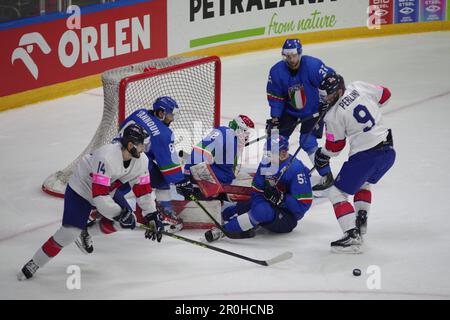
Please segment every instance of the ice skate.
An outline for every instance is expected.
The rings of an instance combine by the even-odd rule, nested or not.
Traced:
[[[216,241],[224,237],[225,235],[219,228],[213,227],[213,228],[205,232],[204,236],[207,241],[210,242]]]
[[[331,172],[321,177],[320,182],[312,187],[312,190],[315,191],[323,191],[331,187],[334,183],[334,179],[332,174]]]
[[[175,212],[164,209],[160,209],[160,217],[162,222],[164,226],[164,231],[171,233],[175,233],[180,231],[183,227],[183,220],[177,216],[176,216]]]
[[[359,228],[360,232],[361,236],[362,235],[366,234],[367,230],[367,219],[368,219],[366,210],[359,210],[357,214],[356,221],[356,227]]]
[[[361,245],[362,247],[362,240],[359,231],[356,227],[345,232],[342,238],[331,243],[331,248],[333,252],[338,253],[352,253],[357,254],[362,252]]]
[[[92,253],[94,249],[93,247],[93,243],[92,238],[88,232],[86,231],[88,230],[83,230],[80,234],[80,235],[75,241],[75,243],[78,247],[84,254],[88,254]]]
[[[27,262],[18,274],[17,277],[19,281],[21,281],[32,278],[36,271],[38,270],[39,266],[32,260],[31,260]]]

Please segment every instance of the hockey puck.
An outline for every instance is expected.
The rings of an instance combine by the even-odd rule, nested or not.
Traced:
[[[353,275],[356,276],[360,276],[361,274],[361,270],[359,269],[353,269]]]

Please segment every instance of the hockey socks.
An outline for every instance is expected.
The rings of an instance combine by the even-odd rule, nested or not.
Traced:
[[[227,231],[232,232],[241,232],[249,230],[255,227],[257,225],[252,222],[248,213],[244,213],[232,219],[224,225],[224,229]]]
[[[370,189],[370,184],[366,183],[361,187],[361,189],[356,192],[354,196],[354,204],[356,212],[358,212],[362,210],[366,211],[367,216],[369,213],[371,204],[372,196]]]

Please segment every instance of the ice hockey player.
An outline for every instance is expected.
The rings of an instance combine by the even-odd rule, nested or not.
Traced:
[[[253,121],[247,115],[239,115],[229,122],[229,126],[220,126],[214,129],[204,138],[198,144],[194,146],[191,153],[190,160],[184,167],[186,175],[190,175],[192,166],[204,165],[206,163],[212,171],[210,174],[214,175],[221,184],[229,184],[235,179],[239,169],[240,160],[245,144],[248,140],[250,132],[254,127]]]
[[[353,82],[346,87],[342,75],[332,74],[325,77],[320,86],[326,101],[331,107],[325,116],[326,136],[325,147],[317,150],[315,157],[315,164],[318,168],[329,166],[329,159],[339,154],[344,148],[346,144],[346,138],[349,137],[350,148],[348,161],[344,163],[333,185],[329,190],[328,196],[333,205],[336,217],[344,234],[342,238],[331,243],[332,251],[338,252],[357,253],[362,252],[362,240],[361,235],[366,233],[368,216],[371,202],[371,184],[376,184],[391,167],[394,163],[396,154],[393,145],[392,132],[384,124],[380,107],[387,102],[391,94],[387,88],[359,81]],[[354,207],[348,200],[349,195],[354,195]]]
[[[223,227],[225,231],[234,232],[243,232],[259,226],[275,233],[286,233],[291,232],[309,209],[312,203],[312,192],[308,168],[299,160],[295,158],[278,183],[274,185],[278,179],[282,170],[290,161],[292,157],[289,153],[289,146],[287,137],[273,135],[266,145],[266,156],[262,159],[252,183],[253,191],[250,201],[239,202],[235,205],[227,207],[222,213],[225,223]],[[225,236],[219,228],[213,228],[205,232],[205,238],[209,243]]]
[[[171,183],[175,184],[178,193],[179,193],[187,198],[195,193],[191,182],[183,174],[181,165],[174,146],[174,135],[169,126],[173,122],[179,107],[176,101],[172,98],[168,96],[161,96],[154,101],[152,110],[142,109],[137,110],[127,117],[121,125],[121,130],[131,124],[136,123],[142,126],[150,136],[150,141],[151,147],[146,153],[149,159],[149,169],[152,188],[154,187],[157,204],[161,210],[161,215],[166,231],[171,232],[179,231],[183,226],[182,219],[176,216],[171,204],[170,185]],[[125,186],[118,191],[118,197],[127,193],[131,190]],[[136,213],[138,221],[141,219],[140,210],[138,207]]]
[[[305,119],[300,128],[300,144],[302,149],[306,152],[314,164],[314,155],[318,147],[317,138],[322,138],[323,128],[322,120],[316,128],[314,125],[319,117],[310,118],[315,114],[322,112],[326,105],[319,101],[319,97],[318,86],[326,75],[334,72],[334,70],[323,63],[320,59],[306,55],[302,55],[302,45],[299,39],[287,39],[282,48],[282,54],[283,60],[275,64],[270,70],[267,86],[267,98],[271,109],[270,114],[271,118],[267,122],[267,130],[275,129],[279,129],[281,135],[288,137],[292,134],[295,129],[295,123],[300,119]],[[320,182],[313,187],[313,191],[319,191],[327,188],[333,184],[333,177],[330,167],[324,167],[317,170],[321,178]]]
[[[152,225],[153,231],[146,231],[146,238],[161,241],[163,227],[150,194],[152,190],[148,170],[148,158],[143,154],[145,147],[144,143],[147,135],[142,127],[134,124],[126,128],[120,143],[107,144],[82,158],[70,179],[64,195],[64,208],[62,226],[39,248],[30,261],[27,262],[18,274],[18,279],[23,280],[33,277],[36,271],[41,268],[53,258],[65,247],[75,241],[82,251],[92,251],[90,244],[90,238],[83,235],[91,209],[95,207],[103,218],[89,230],[92,235],[110,234],[120,230],[134,229],[136,222],[132,211],[121,207],[114,201],[111,195],[120,183],[129,183],[133,189],[147,225]]]

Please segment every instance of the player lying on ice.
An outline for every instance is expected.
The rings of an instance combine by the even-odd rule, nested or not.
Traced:
[[[315,155],[315,167],[321,168],[329,165],[329,159],[339,154],[344,148],[346,144],[346,138],[349,137],[349,158],[343,165],[335,180],[334,185],[329,188],[327,194],[334,208],[335,215],[344,234],[342,238],[331,243],[332,250],[336,252],[361,253],[362,239],[361,235],[366,233],[368,216],[371,203],[371,184],[376,184],[393,165],[396,154],[394,149],[391,130],[384,124],[380,108],[390,97],[390,91],[386,88],[369,84],[361,81],[352,82],[346,88],[343,77],[337,74],[332,74],[325,77],[319,88],[325,101],[330,106],[324,118],[326,129],[326,140],[325,147],[318,149]],[[354,195],[354,206],[348,201],[349,195]]]
[[[309,173],[309,169],[305,167],[301,161],[295,158],[280,179],[280,171],[289,164],[292,157],[288,152],[289,148],[288,139],[283,136],[274,136],[266,144],[266,156],[262,159],[252,183],[253,191],[250,200],[233,204],[229,203],[223,207],[222,214],[224,222],[223,229],[230,232],[244,232],[259,226],[276,233],[286,233],[291,232],[309,209],[313,201]],[[205,238],[209,243],[225,236],[219,228],[212,228],[205,233]]]
[[[148,159],[144,152],[146,145],[145,141],[148,135],[140,125],[132,124],[126,128],[119,143],[108,144],[83,157],[70,179],[65,192],[62,225],[37,251],[32,258],[23,267],[18,274],[18,279],[23,280],[33,277],[36,271],[41,268],[53,258],[65,247],[75,241],[83,252],[92,251],[89,241],[90,237],[83,237],[89,215],[94,206],[101,215],[99,222],[89,229],[92,235],[113,233],[117,231],[135,228],[136,222],[133,212],[126,207],[122,207],[115,202],[111,195],[120,183],[129,183],[137,199],[137,203],[142,210],[145,224],[151,227],[153,231],[147,230],[144,237],[161,242],[163,225],[155,208],[155,204],[150,195],[152,191],[148,169]]]
[[[214,129],[193,148],[190,157],[185,165],[184,170],[185,175],[194,180],[202,190],[205,197],[214,194],[216,199],[228,200],[226,193],[221,192],[213,187],[221,188],[220,185],[230,185],[236,177],[239,171],[243,150],[249,138],[250,130],[254,129],[254,122],[247,116],[243,115],[239,115],[229,122],[229,126],[220,126]],[[208,183],[214,180],[217,184],[215,185]]]

